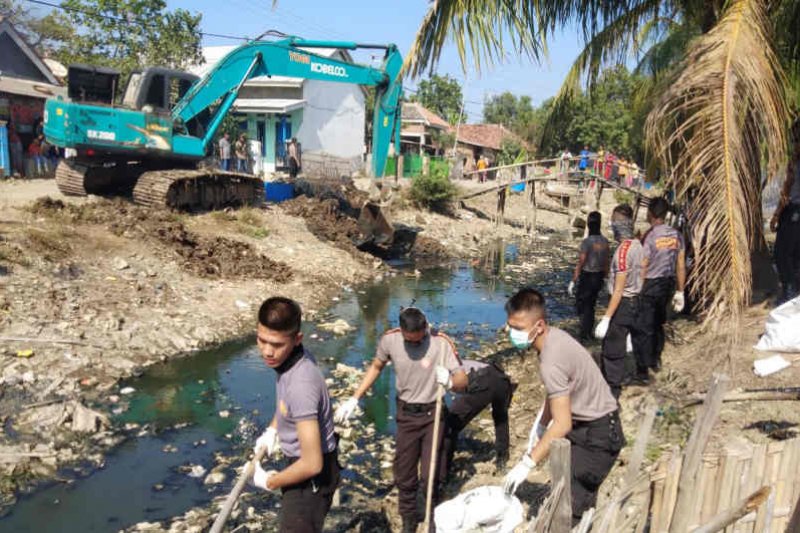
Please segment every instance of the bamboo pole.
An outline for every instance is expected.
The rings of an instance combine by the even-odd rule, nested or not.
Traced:
[[[763,392],[735,392],[726,394],[721,401],[725,402],[752,401],[796,401],[800,400],[800,391],[785,392],[775,391],[765,391]],[[700,404],[704,401],[706,395],[701,393],[690,396],[688,400],[682,406],[687,407]]]
[[[704,403],[703,411],[698,415],[686,448],[682,471],[679,481],[679,486],[677,500],[669,533],[685,533],[692,517],[690,516],[696,496],[695,492],[695,484],[698,470],[701,464],[702,454],[710,437],[722,406],[722,400],[731,380],[725,374],[715,374]]]
[[[647,401],[645,408],[643,417],[637,434],[636,439],[625,476],[624,485],[630,485],[636,481],[642,464],[654,422],[657,410],[657,404],[651,397]]]
[[[443,393],[441,385],[437,386],[433,439],[431,447],[431,453],[426,494],[426,500],[425,517],[423,525],[423,532],[428,533],[430,526],[434,483],[437,466],[440,421],[442,409],[442,401]]]
[[[262,447],[255,456],[252,461],[249,461],[243,470],[234,487],[226,499],[210,530],[210,533],[220,533],[226,522],[247,482],[253,475],[256,463],[260,462],[263,457],[266,453],[266,447]]]
[[[719,514],[706,524],[693,530],[692,533],[716,533],[721,530],[734,523],[744,516],[756,510],[767,498],[770,492],[769,487],[763,487],[758,490],[739,502],[736,506],[725,511]]]

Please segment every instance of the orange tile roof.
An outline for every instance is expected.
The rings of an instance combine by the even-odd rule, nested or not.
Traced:
[[[514,139],[524,145],[527,144],[519,136],[507,129],[502,124],[462,124],[458,129],[458,142],[475,146],[487,148],[495,150],[500,150],[503,139],[508,138]]]

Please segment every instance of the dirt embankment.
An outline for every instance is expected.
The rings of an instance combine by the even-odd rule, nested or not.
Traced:
[[[80,456],[102,461],[101,451],[117,442],[102,413],[119,379],[138,373],[150,364],[250,333],[258,304],[269,295],[284,294],[300,301],[309,319],[345,286],[371,279],[387,267],[384,262],[357,249],[353,242],[358,235],[357,216],[366,194],[348,184],[338,184],[338,194],[325,194],[323,186],[287,203],[274,206],[191,215],[140,208],[125,200],[64,198],[51,180],[11,181],[0,182],[0,422],[0,492],[12,501],[13,490],[33,477],[54,476],[56,467]],[[523,236],[520,229],[506,227],[497,230],[491,221],[461,210],[449,218],[398,205],[388,209],[390,218],[419,230],[411,255],[437,262],[482,255],[482,245],[496,239]],[[100,410],[86,413],[85,405]]]

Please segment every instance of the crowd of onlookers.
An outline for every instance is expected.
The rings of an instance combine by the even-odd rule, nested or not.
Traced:
[[[10,176],[31,178],[51,175],[63,155],[62,151],[57,147],[47,142],[43,132],[43,119],[37,119],[34,126],[32,140],[26,144],[12,121],[7,124],[7,128],[10,162],[11,167],[6,173]]]

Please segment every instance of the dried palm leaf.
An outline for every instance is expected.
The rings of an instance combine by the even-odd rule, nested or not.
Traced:
[[[763,158],[769,176],[773,176],[785,159],[787,129],[789,118],[782,69],[774,52],[763,0],[732,0],[715,28],[692,43],[685,59],[648,117],[645,130],[650,151],[659,156],[665,169],[669,169],[668,181],[675,189],[678,200],[685,200],[690,190],[696,195],[689,204],[687,215],[692,226],[695,260],[690,279],[696,299],[706,311],[706,324],[727,315],[737,319],[741,309],[750,302],[752,277],[750,255],[763,236],[763,223],[760,204],[760,184]]]

